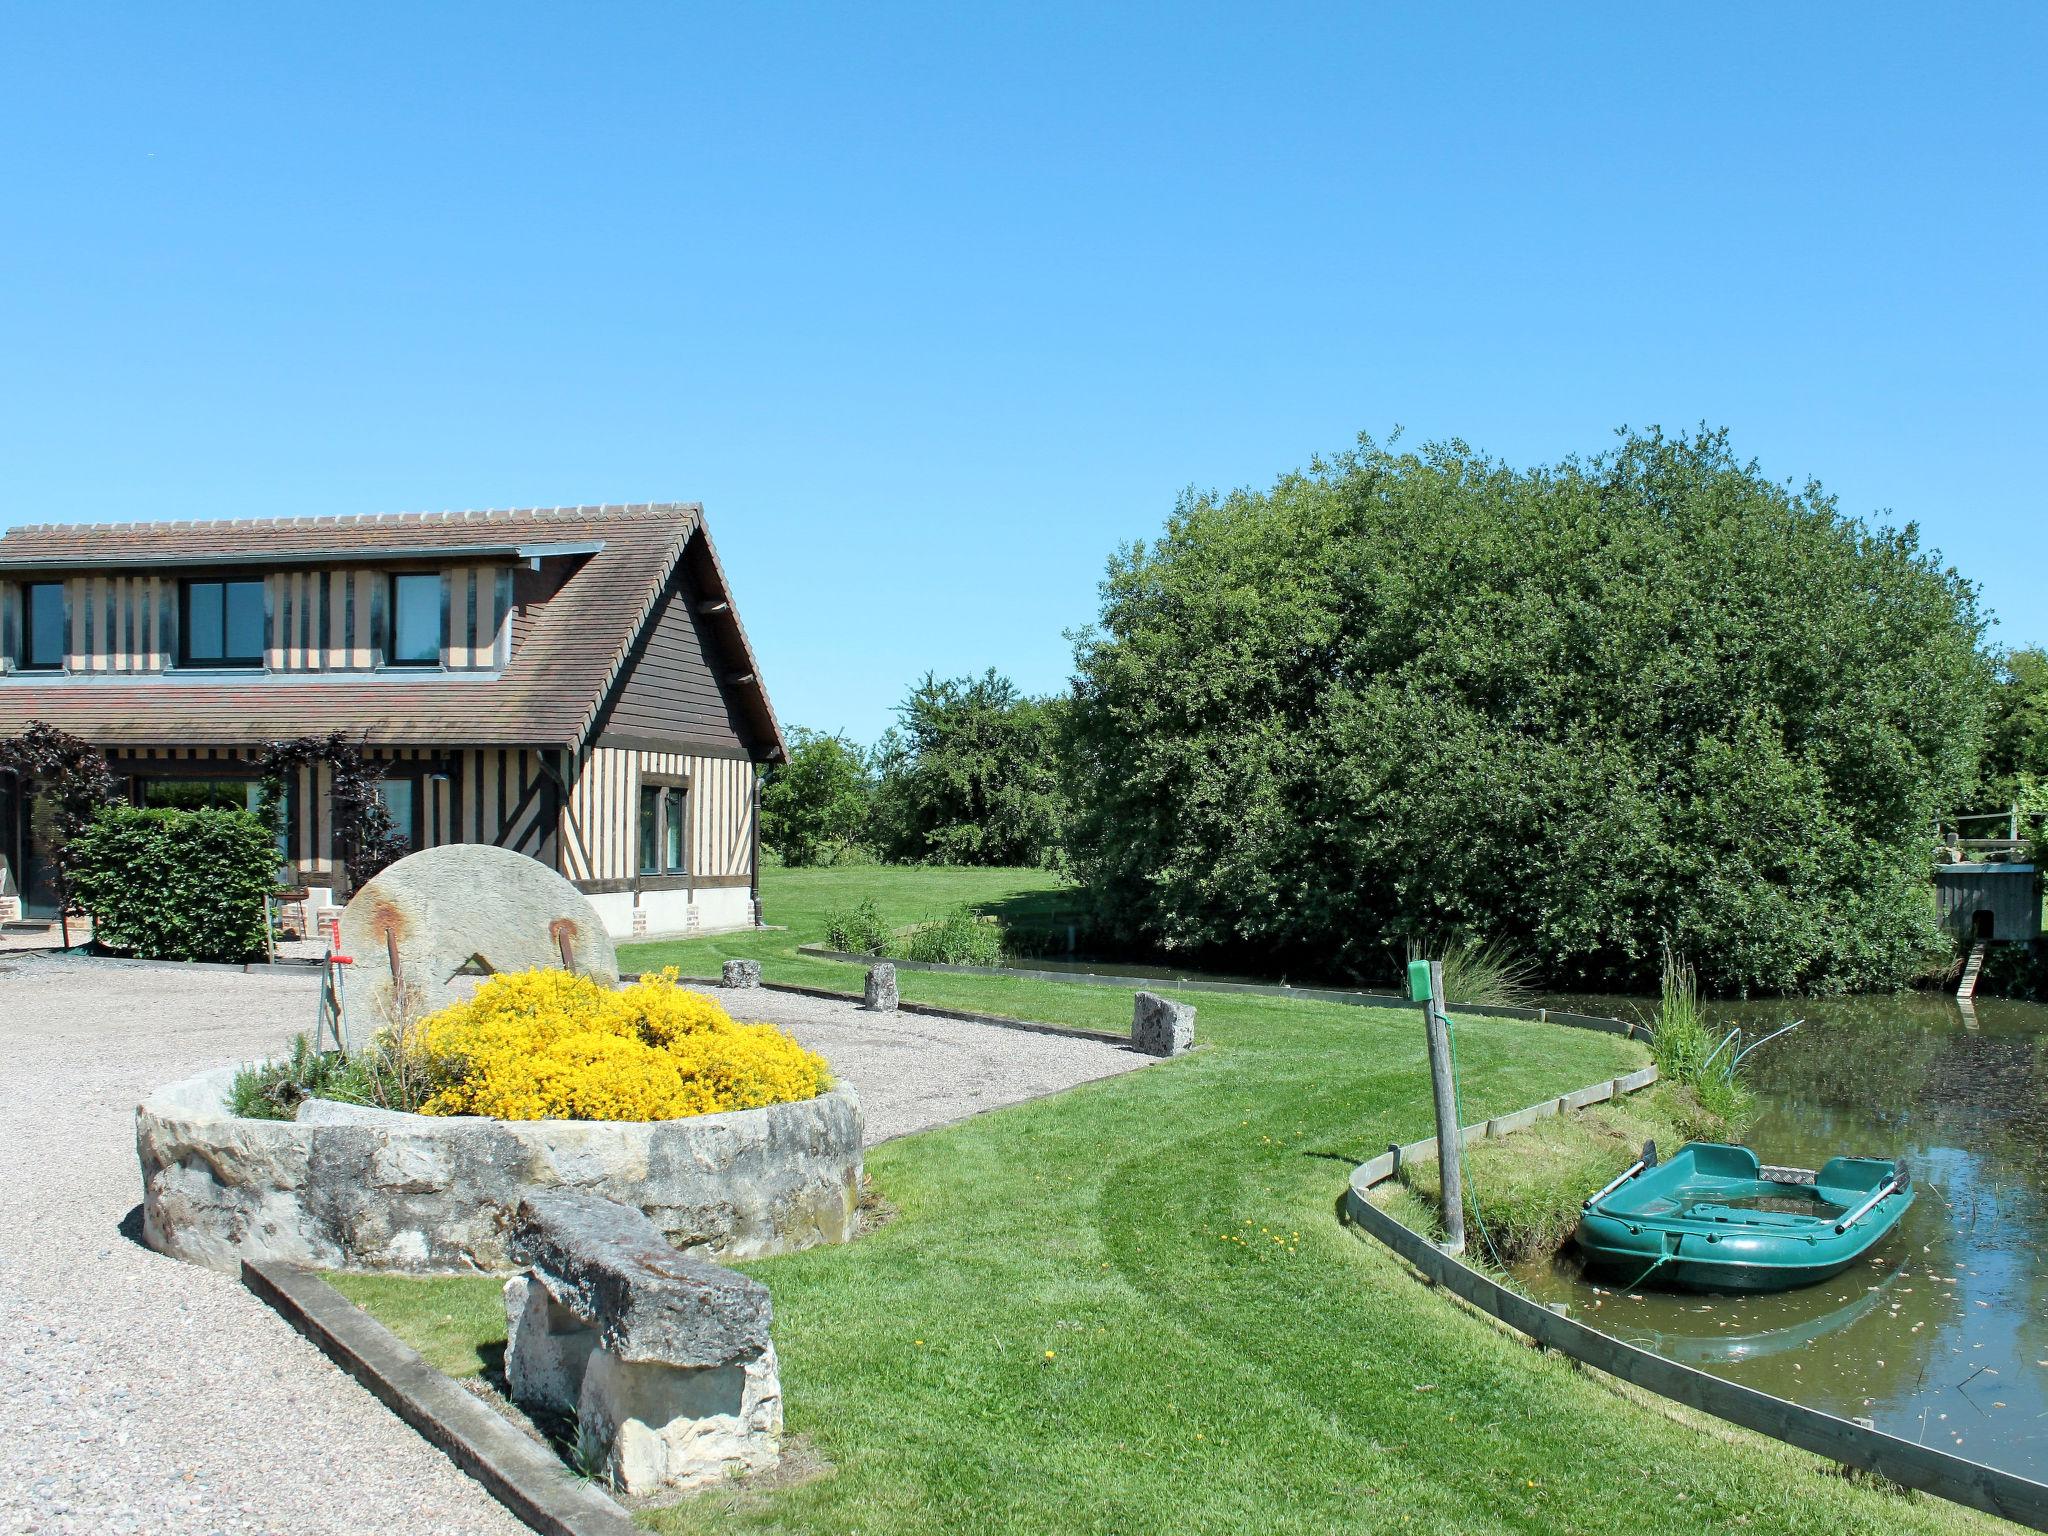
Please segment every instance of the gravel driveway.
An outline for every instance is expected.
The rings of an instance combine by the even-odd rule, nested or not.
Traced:
[[[1067,1036],[905,1013],[883,1015],[864,1012],[854,1003],[765,990],[737,991],[703,987],[738,1018],[773,1022],[828,1059],[838,1077],[852,1085],[861,1098],[868,1145],[1140,1067],[1153,1059],[1087,1036]]]
[[[0,1162],[0,1532],[124,1533],[519,1533],[526,1529],[230,1277],[168,1259],[140,1246],[133,1108],[148,1089],[201,1070],[272,1054],[313,1019],[315,973],[188,972],[18,953],[0,954],[0,1115],[8,1153]],[[871,1142],[1142,1065],[1146,1059],[1099,1042],[909,1016],[866,1016],[851,1005],[759,991],[742,1000],[721,994],[743,1017],[775,1020],[826,1056],[863,1097]]]

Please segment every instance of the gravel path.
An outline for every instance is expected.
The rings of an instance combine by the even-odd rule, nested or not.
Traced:
[[[134,1150],[133,1107],[149,1088],[199,1070],[270,1054],[312,1021],[317,975],[190,972],[13,955],[0,958],[1,1124],[7,1127],[7,1156],[0,1164],[0,1532],[82,1533],[501,1533],[516,1536],[527,1529],[230,1277],[159,1256],[139,1245],[139,1177]]]
[[[0,1163],[0,1533],[290,1533],[295,1536],[353,1533],[520,1533],[526,1529],[229,1276],[167,1259],[141,1247],[132,1110],[148,1089],[197,1071],[274,1054],[312,1021],[316,973],[187,972],[16,952],[0,954],[0,1115],[8,1154]],[[773,1020],[825,1055],[864,1098],[870,1143],[1140,1066],[1148,1059],[1104,1043],[907,1015],[867,1015],[852,1004],[766,992],[715,992],[743,1018]]]
[[[1147,1065],[1153,1058],[1093,1038],[1005,1028],[914,1014],[871,1014],[852,1002],[765,990],[737,991],[714,987],[700,988],[740,1019],[772,1021],[827,1058],[839,1078],[851,1084],[862,1099],[868,1145]]]

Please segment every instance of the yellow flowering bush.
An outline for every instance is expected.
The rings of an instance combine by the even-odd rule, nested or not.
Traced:
[[[735,1022],[717,1001],[679,986],[675,970],[658,973],[618,991],[558,969],[493,975],[470,1000],[429,1016],[417,1028],[413,1047],[427,1063],[436,1088],[421,1106],[422,1113],[522,1119],[660,1120],[809,1099],[831,1085],[826,1062],[772,1025]]]

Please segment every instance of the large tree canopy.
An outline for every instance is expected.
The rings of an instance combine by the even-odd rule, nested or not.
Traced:
[[[1399,455],[1373,444],[1280,480],[1269,492],[1185,497],[1156,545],[1131,547],[1110,562],[1100,626],[1079,639],[1069,758],[1076,808],[1067,846],[1109,924],[1129,938],[1172,947],[1253,952],[1279,963],[1374,977],[1403,939],[1483,935],[1520,945],[1554,982],[1638,986],[1653,978],[1660,937],[1670,936],[1718,990],[1893,985],[1915,972],[1930,943],[1929,826],[1972,786],[1988,686],[1973,588],[1918,547],[1916,530],[1872,529],[1843,517],[1817,485],[1790,491],[1734,457],[1723,433],[1673,438],[1651,432],[1592,459],[1518,472],[1453,443]]]

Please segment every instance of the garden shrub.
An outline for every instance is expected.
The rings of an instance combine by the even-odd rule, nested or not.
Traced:
[[[416,1047],[440,1086],[420,1107],[426,1114],[490,1116],[507,1119],[661,1120],[810,1099],[831,1085],[826,1062],[771,1025],[735,1022],[717,1002],[679,986],[673,969],[613,992],[586,977],[555,969],[493,975],[470,1000],[430,1016],[419,1025]]]
[[[108,806],[72,841],[72,895],[94,917],[96,941],[104,947],[151,959],[239,963],[260,957],[267,951],[265,896],[277,888],[281,864],[273,833],[260,818],[245,811],[156,809]]]
[[[880,956],[888,954],[894,938],[893,930],[884,920],[874,900],[868,899],[849,910],[836,911],[827,915],[825,923],[828,947],[841,953]]]

